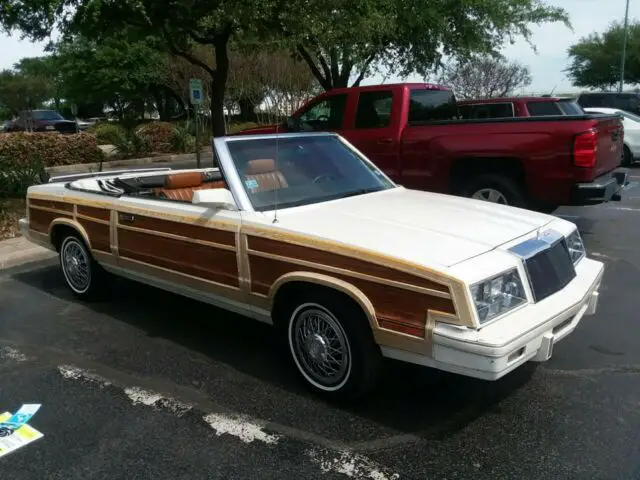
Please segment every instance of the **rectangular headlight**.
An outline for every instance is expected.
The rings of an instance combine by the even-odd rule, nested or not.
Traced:
[[[502,274],[476,284],[470,287],[476,311],[480,324],[485,323],[527,302],[526,294],[524,290],[523,285],[516,268]]]
[[[576,265],[586,254],[586,250],[582,241],[581,236],[577,228],[574,232],[569,235],[566,239],[569,252],[574,265]]]

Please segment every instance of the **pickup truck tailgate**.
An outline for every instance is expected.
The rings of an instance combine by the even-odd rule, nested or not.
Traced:
[[[596,166],[594,170],[594,179],[620,166],[622,161],[623,147],[623,137],[624,133],[621,120],[617,117],[601,118],[596,126],[597,138]]]

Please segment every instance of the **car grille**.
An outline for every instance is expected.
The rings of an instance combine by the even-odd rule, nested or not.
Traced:
[[[529,258],[524,260],[532,291],[536,302],[544,299],[565,287],[576,275],[575,269],[569,252],[566,244],[566,240],[562,239],[548,248],[543,250]]]

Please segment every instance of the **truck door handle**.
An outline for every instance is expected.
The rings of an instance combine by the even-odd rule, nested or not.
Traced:
[[[378,144],[391,144],[393,143],[393,139],[389,138],[382,138],[377,141]]]
[[[133,223],[135,220],[135,216],[131,214],[120,213],[120,215],[119,217],[121,222]]]

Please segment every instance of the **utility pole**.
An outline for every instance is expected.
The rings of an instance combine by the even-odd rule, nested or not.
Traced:
[[[621,63],[620,80],[619,89],[619,93],[622,93],[624,84],[625,64],[626,56],[626,52],[628,37],[628,25],[629,5],[630,1],[626,0],[626,7],[624,25],[624,32],[622,54]]]

